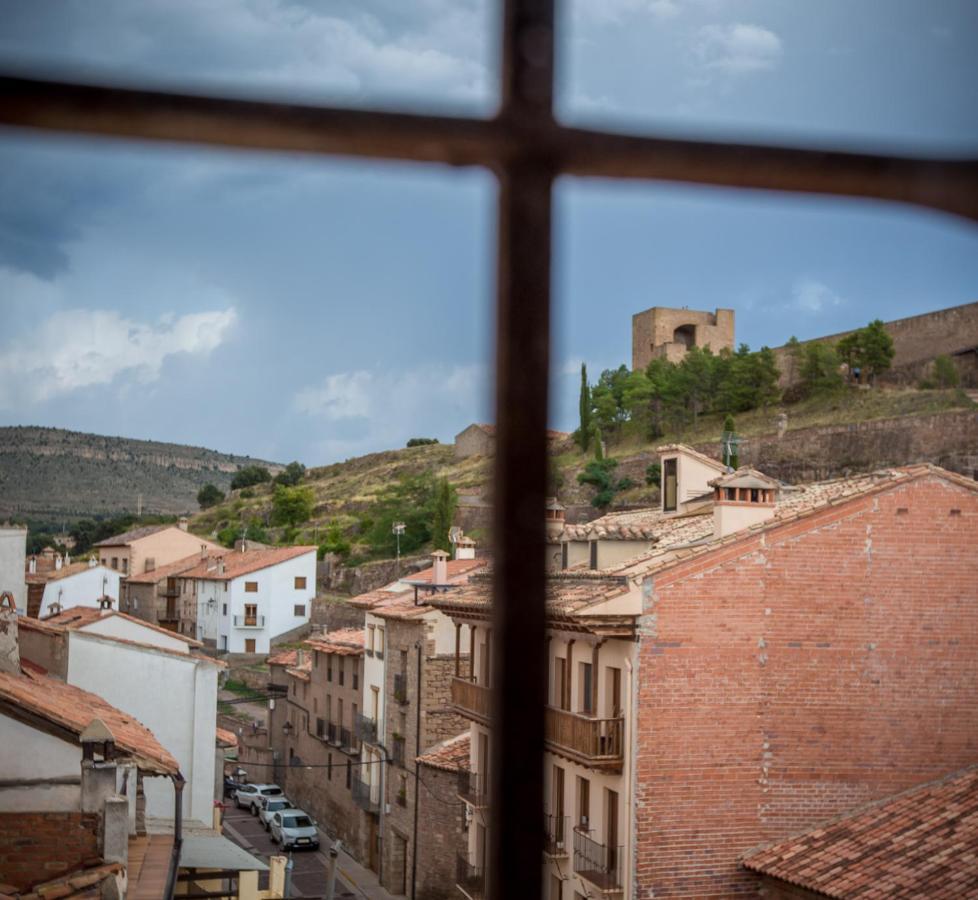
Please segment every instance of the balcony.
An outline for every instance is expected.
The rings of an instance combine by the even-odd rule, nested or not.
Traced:
[[[265,627],[265,617],[261,615],[235,615],[232,620],[235,628],[252,628],[261,629]]]
[[[376,720],[357,713],[354,724],[354,731],[355,735],[358,739],[367,743],[377,743],[377,725]]]
[[[167,607],[166,609],[158,610],[157,613],[157,621],[162,624],[167,623],[177,623],[179,619],[178,613],[175,607]]]
[[[473,681],[455,677],[451,684],[451,694],[452,704],[461,715],[484,724],[489,724],[490,708],[490,689]]]
[[[548,814],[545,817],[545,839],[544,854],[552,858],[566,858],[569,854],[569,840],[568,817]]]
[[[408,697],[407,678],[407,674],[394,674],[394,697],[397,702],[401,704],[406,704],[409,702]]]
[[[339,743],[340,749],[346,752],[353,753],[358,751],[358,743],[351,730],[346,728],[340,728],[339,733]]]
[[[377,791],[378,799],[374,799],[374,792],[371,784],[361,781],[358,777],[354,775],[351,781],[351,790],[352,798],[356,806],[365,811],[372,814],[379,814],[379,790]]]
[[[607,846],[597,843],[580,830],[574,830],[574,850],[573,867],[576,874],[586,880],[602,893],[613,893],[623,890],[622,871],[623,846]]]
[[[456,874],[456,884],[460,891],[471,900],[482,900],[486,896],[485,879],[485,868],[474,866],[469,863],[466,857],[459,855],[457,859]]]
[[[553,707],[547,707],[545,719],[545,739],[550,749],[572,760],[593,768],[620,771],[623,759],[623,718],[593,718]]]
[[[462,770],[458,774],[458,796],[464,801],[477,808],[486,808],[489,804],[489,796],[487,778],[476,773]]]
[[[328,722],[326,728],[326,740],[328,743],[335,744],[338,742],[338,738],[339,728],[337,724],[332,722]]]

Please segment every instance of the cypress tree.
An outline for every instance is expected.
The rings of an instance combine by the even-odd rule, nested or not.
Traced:
[[[587,451],[591,438],[591,394],[587,379],[586,363],[581,364],[581,382],[579,406],[580,422],[578,436],[579,444],[583,452]]]

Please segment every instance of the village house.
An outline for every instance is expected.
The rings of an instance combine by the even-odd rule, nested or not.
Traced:
[[[142,526],[100,541],[95,546],[101,564],[126,576],[149,572],[157,567],[177,561],[202,550],[220,552],[223,548],[207,540],[192,534],[187,530],[188,524],[186,519],[181,519],[177,525],[158,525]]]
[[[756,894],[760,877],[740,863],[744,855],[879,799],[978,763],[978,710],[972,692],[978,677],[978,609],[973,601],[978,572],[978,484],[933,466],[910,466],[816,484],[787,487],[747,467],[731,473],[681,445],[662,448],[663,486],[661,508],[612,516],[566,530],[566,566],[547,578],[549,704],[546,713],[546,891],[552,900],[594,895],[704,897]],[[469,898],[484,892],[489,828],[489,691],[492,685],[491,580],[476,575],[466,587],[427,601],[470,629],[471,665],[458,664],[452,687],[453,704],[471,723],[468,845],[456,882]]]
[[[117,605],[120,594],[120,574],[98,563],[94,558],[72,563],[69,557],[57,554],[53,568],[39,573],[36,559],[32,556],[27,563],[27,615],[37,618],[42,618],[78,606],[99,608],[106,599]]]
[[[27,604],[27,588],[24,577],[26,553],[27,529],[23,526],[12,525],[8,523],[0,526],[0,593],[10,593],[18,611],[24,614]]]
[[[287,650],[268,659],[274,681],[284,687],[282,695],[274,699],[269,722],[270,743],[277,759],[281,760],[280,783],[295,803],[329,826],[331,831],[355,854],[362,856],[367,852],[361,811],[354,801],[353,784],[359,773],[360,744],[353,729],[362,704],[364,633],[363,628],[349,628],[317,635],[304,642],[301,648]]]
[[[159,781],[169,797],[171,819],[183,780],[176,760],[146,727],[99,696],[46,674],[44,670],[19,656],[18,616],[0,608],[0,732],[3,736],[4,757],[0,802],[0,893],[30,894],[35,897],[78,896],[129,897],[135,900],[164,897],[177,876],[173,834],[153,836],[152,854],[158,865],[143,870],[144,849],[151,843],[146,836],[142,797],[144,788]]]
[[[196,619],[196,603],[186,603],[181,593],[180,576],[199,565],[208,558],[207,550],[203,549],[197,553],[176,561],[156,567],[149,571],[128,576],[122,585],[119,609],[133,616],[189,637],[193,637],[197,634]]]
[[[394,893],[414,893],[420,897],[439,897],[438,891],[453,884],[455,854],[422,855],[416,848],[418,804],[417,759],[434,745],[459,735],[467,723],[451,706],[451,684],[455,666],[455,644],[468,638],[441,612],[428,604],[428,598],[456,590],[489,564],[485,559],[475,559],[475,544],[459,534],[456,541],[456,558],[450,561],[444,551],[434,551],[432,566],[386,587],[354,598],[349,605],[365,610],[364,709],[358,720],[358,734],[363,743],[361,783],[356,786],[355,798],[368,815],[368,865],[380,874],[381,883]],[[441,844],[450,844],[459,836],[456,816],[435,815],[426,826]]]
[[[209,826],[215,797],[217,682],[223,663],[197,652],[200,643],[111,609],[76,607],[39,622],[26,617],[21,619],[21,655],[46,669],[51,675],[97,695],[146,725],[178,763],[186,783],[182,791],[182,813],[185,819]],[[153,783],[146,786],[146,816],[168,820],[173,814],[172,792],[166,784]]]
[[[269,654],[272,640],[297,632],[308,625],[316,592],[316,563],[317,549],[314,545],[261,549],[222,550],[202,558],[196,566],[179,574],[181,600],[194,610],[196,638],[208,646],[227,653]]]

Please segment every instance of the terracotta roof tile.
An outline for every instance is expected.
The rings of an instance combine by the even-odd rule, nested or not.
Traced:
[[[79,736],[95,718],[102,719],[114,736],[117,750],[133,758],[138,766],[145,771],[168,775],[177,773],[179,769],[177,762],[169,752],[162,747],[151,731],[131,716],[112,706],[101,697],[48,676],[29,671],[20,676],[0,671],[0,705],[7,704],[25,709]]]
[[[169,528],[176,528],[177,526],[173,524],[159,524],[139,527],[110,537],[96,543],[94,546],[122,546]]]
[[[470,766],[470,732],[466,731],[456,736],[444,740],[416,758],[416,762],[439,770],[451,772],[468,771]]]
[[[885,898],[957,898],[978,895],[978,766],[974,766],[858,809],[786,841],[747,853],[742,862],[746,868],[830,897],[881,900]]]
[[[291,648],[280,652],[267,658],[266,663],[269,665],[275,665],[289,667],[295,666],[297,661],[297,649]]]
[[[227,581],[317,551],[316,546],[292,546],[257,550],[235,551],[229,550],[221,554],[212,554],[208,559],[182,574],[181,577],[215,581]],[[223,560],[224,572],[220,574],[215,566],[215,560]]]
[[[238,744],[238,739],[235,733],[227,729],[217,727],[215,731],[215,738],[217,746],[230,747],[236,747]]]
[[[182,574],[200,564],[205,558],[199,552],[181,559],[156,568],[150,571],[131,575],[126,578],[127,583],[146,584],[154,584],[165,578]],[[223,554],[225,551],[222,547],[219,552]]]
[[[42,620],[43,624],[63,627],[72,630],[83,629],[101,619],[111,617],[118,617],[122,619],[184,643],[191,647],[199,648],[204,646],[202,642],[196,639],[161,627],[142,619],[128,615],[117,610],[103,610],[99,608],[78,606],[70,608],[54,615],[49,616]]]
[[[361,627],[341,629],[315,636],[305,640],[304,645],[312,650],[339,655],[361,655],[364,651],[366,640],[365,629]]]
[[[450,560],[446,561],[446,574],[450,582],[460,578],[466,575],[487,567],[489,563],[484,559],[472,559]],[[432,566],[400,579],[404,584],[417,585],[431,584],[434,576],[434,567]]]

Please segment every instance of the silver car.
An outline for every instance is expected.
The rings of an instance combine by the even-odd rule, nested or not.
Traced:
[[[295,808],[293,803],[283,796],[279,797],[263,797],[258,814],[259,819],[266,831],[269,831],[270,825],[270,820],[273,813],[283,810]]]
[[[235,793],[235,805],[239,808],[246,808],[256,816],[262,804],[262,798],[283,795],[283,790],[276,784],[247,784],[239,786]]]
[[[279,810],[271,815],[269,830],[272,842],[281,844],[282,849],[297,849],[301,848],[316,849],[319,845],[319,836],[315,821],[306,813],[299,809]]]

